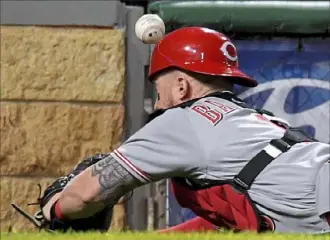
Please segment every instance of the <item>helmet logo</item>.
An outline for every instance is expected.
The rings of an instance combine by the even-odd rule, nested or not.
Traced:
[[[229,42],[230,41],[225,41],[222,45],[220,49],[226,58],[230,59],[229,60],[234,62],[237,61],[238,57],[237,55],[236,48],[233,43]]]

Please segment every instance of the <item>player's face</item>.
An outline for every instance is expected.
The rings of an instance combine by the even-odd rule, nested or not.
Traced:
[[[181,103],[184,102],[189,90],[188,83],[185,78],[181,75],[179,71],[174,71],[167,73],[158,77],[155,81],[156,89],[158,97],[155,103],[154,109],[160,109],[162,108],[165,109]]]

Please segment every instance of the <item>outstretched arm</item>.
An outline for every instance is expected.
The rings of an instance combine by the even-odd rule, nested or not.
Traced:
[[[67,187],[63,190],[55,208],[56,214],[68,219],[76,219],[89,217],[100,211],[107,206],[114,206],[122,196],[131,190],[144,184],[139,180],[134,177],[110,155],[88,168],[69,183]]]
[[[177,176],[184,177],[188,176],[202,167],[204,167],[202,150],[200,148],[198,139],[194,134],[190,134],[192,130],[185,110],[180,109],[176,109],[165,113],[152,121],[142,128],[132,136],[122,145],[111,153],[106,157],[88,168],[69,183],[66,188],[62,192],[58,202],[54,204],[51,212],[62,213],[67,218],[76,219],[88,217],[103,209],[106,206],[112,206],[125,194],[133,189],[145,184],[163,179]],[[174,131],[173,121],[176,122]],[[190,136],[189,139],[185,136]]]

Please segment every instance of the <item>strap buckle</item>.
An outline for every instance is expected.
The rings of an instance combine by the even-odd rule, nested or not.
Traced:
[[[232,186],[234,189],[235,190],[241,194],[249,189],[249,186],[237,176],[235,176],[232,181]]]
[[[291,145],[284,141],[285,140],[279,139],[274,139],[270,141],[270,144],[277,148],[279,150],[283,153],[287,151],[291,148]]]

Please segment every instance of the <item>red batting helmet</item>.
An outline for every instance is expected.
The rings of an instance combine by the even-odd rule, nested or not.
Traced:
[[[174,31],[166,35],[163,39],[158,42],[153,51],[151,58],[148,78],[150,79],[161,71],[171,67],[175,67],[180,69],[187,70],[192,72],[210,75],[221,76],[231,79],[233,83],[244,86],[253,87],[258,85],[257,81],[249,77],[238,69],[238,59],[236,47],[227,36],[211,29],[199,27],[186,27]]]

